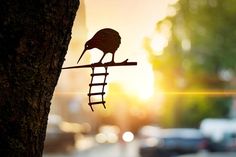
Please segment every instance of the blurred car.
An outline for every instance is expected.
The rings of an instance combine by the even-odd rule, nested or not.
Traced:
[[[223,143],[224,143],[226,151],[236,151],[236,132],[228,132],[224,134],[224,139]]]
[[[236,120],[232,119],[222,118],[205,118],[207,119],[203,119],[200,125],[200,129],[203,135],[209,139],[208,150],[212,152],[216,152],[235,151],[236,149]]]
[[[159,134],[161,130],[162,129],[158,126],[154,125],[146,125],[141,128],[140,129],[138,132],[138,136],[141,138],[150,137],[154,137],[158,135],[159,135]]]
[[[156,135],[147,137],[140,140],[140,144],[139,151],[141,157],[169,157],[177,155],[191,153],[195,153],[199,151],[207,148],[207,141],[198,129],[188,128],[178,128],[174,129],[162,129],[157,132]]]
[[[65,152],[69,151],[75,147],[75,137],[76,133],[72,131],[68,130],[64,130],[70,128],[71,126],[68,122],[64,122],[59,115],[49,115],[48,122],[48,124],[46,132],[46,136],[44,144],[44,152],[48,153],[49,152]]]

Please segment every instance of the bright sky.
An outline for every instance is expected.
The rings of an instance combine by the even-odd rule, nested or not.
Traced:
[[[101,0],[97,1],[93,0],[84,0],[85,5],[86,25],[88,32],[88,38],[84,41],[80,41],[78,44],[78,38],[85,40],[84,38],[80,38],[83,33],[79,33],[78,25],[83,18],[78,17],[75,21],[76,25],[72,32],[72,38],[64,64],[64,66],[74,66],[82,52],[78,52],[79,48],[83,47],[84,43],[88,40],[100,29],[109,27],[118,31],[121,37],[121,44],[115,54],[115,61],[120,62],[128,59],[133,62],[137,62],[139,66],[112,67],[108,69],[109,74],[108,83],[117,82],[122,85],[126,92],[136,96],[144,100],[151,97],[154,91],[154,78],[151,64],[148,62],[147,53],[143,46],[143,41],[145,37],[152,37],[155,32],[156,23],[161,19],[165,18],[168,13],[167,5],[175,2],[178,0]],[[59,81],[60,86],[57,87],[58,91],[62,90],[67,92],[70,91],[74,91],[75,86],[70,85],[71,82],[66,81],[67,77],[74,78],[69,71],[63,71]],[[94,63],[94,58],[98,61],[103,53],[97,49],[93,49],[88,51],[82,58],[80,63],[85,64]],[[153,49],[158,49],[162,48],[165,41],[158,37],[152,44]],[[89,75],[83,79],[76,78],[77,83],[84,87],[89,77]],[[90,53],[92,61],[87,61],[84,56]],[[103,59],[110,61],[109,55]],[[78,91],[83,94],[87,92],[83,90]],[[113,94],[115,94],[113,90]]]
[[[142,98],[147,98],[152,95],[153,89],[153,73],[150,65],[147,59],[145,50],[143,48],[143,38],[149,36],[155,32],[155,28],[156,22],[166,16],[167,8],[168,3],[176,1],[176,0],[110,0],[101,0],[97,1],[91,0],[84,0],[86,9],[86,22],[89,33],[88,38],[89,39],[99,30],[102,28],[108,27],[112,28],[116,30],[120,33],[121,38],[121,44],[118,50],[117,49],[115,60],[120,61],[124,60],[128,58],[130,62],[131,61],[137,61],[139,66],[133,67],[129,67],[113,68],[109,69],[110,73],[110,81],[117,81],[123,85],[127,91],[137,95]]]

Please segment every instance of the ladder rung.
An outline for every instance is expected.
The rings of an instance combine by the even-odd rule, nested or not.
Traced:
[[[108,75],[110,73],[93,73],[95,74],[91,74],[91,76],[95,76]]]
[[[104,95],[106,93],[104,92],[99,92],[97,93],[88,93],[88,96],[95,95]]]
[[[107,85],[107,83],[93,83],[89,84],[89,86],[94,86]]]
[[[89,105],[101,104],[105,104],[105,101],[101,101],[97,102],[90,102]]]

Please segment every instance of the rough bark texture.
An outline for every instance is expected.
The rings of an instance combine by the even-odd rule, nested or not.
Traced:
[[[39,0],[35,1],[29,0],[2,0],[0,4],[0,92],[0,152],[1,156],[28,157],[37,157],[42,156],[43,146],[47,123],[47,119],[50,108],[50,103],[61,69],[71,36],[71,30],[74,18],[79,5],[79,0]]]

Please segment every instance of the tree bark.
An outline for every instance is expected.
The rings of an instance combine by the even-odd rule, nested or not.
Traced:
[[[61,69],[71,36],[71,30],[73,23],[79,4],[79,0],[40,0],[36,1],[30,0],[2,0],[0,4],[0,92],[0,150],[1,156],[26,157],[37,157],[42,156],[44,142],[47,124],[47,119],[50,108],[50,102],[61,71]]]

